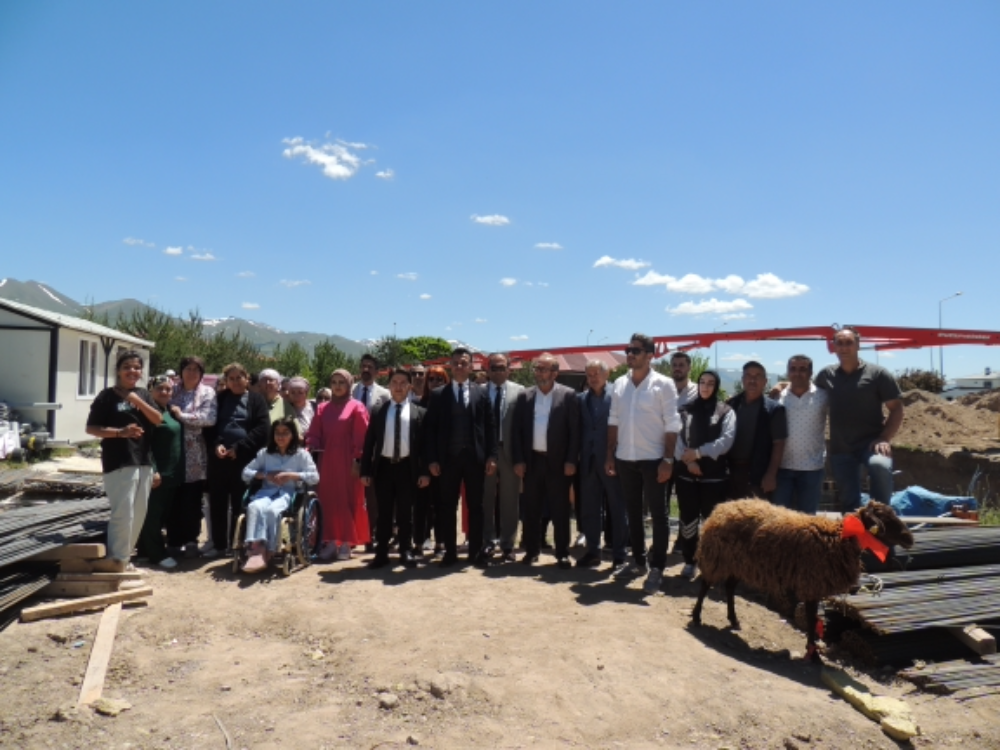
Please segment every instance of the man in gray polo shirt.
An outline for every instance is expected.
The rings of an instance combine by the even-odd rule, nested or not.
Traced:
[[[868,470],[870,495],[874,499],[888,504],[893,489],[892,472],[893,466],[890,442],[902,424],[903,408],[900,389],[895,379],[886,369],[859,359],[860,335],[853,327],[845,326],[835,334],[834,345],[839,364],[827,366],[815,378],[816,387],[826,390],[829,398],[830,430],[830,461],[842,510],[846,514],[861,506],[860,468],[864,466]]]

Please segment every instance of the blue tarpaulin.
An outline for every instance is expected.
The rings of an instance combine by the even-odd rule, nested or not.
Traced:
[[[971,510],[978,509],[977,500],[973,497],[965,497],[947,496],[939,494],[918,486],[913,486],[892,494],[890,504],[899,516],[937,516],[948,514],[955,505],[962,505]]]

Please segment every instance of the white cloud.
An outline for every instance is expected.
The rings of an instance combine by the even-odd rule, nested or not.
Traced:
[[[425,293],[420,295],[419,294],[419,299],[424,300],[428,300],[432,298],[432,295]]]
[[[664,285],[677,281],[674,277],[667,275],[660,274],[653,270],[649,270],[642,276],[633,281],[633,285],[644,286],[655,286]],[[609,257],[604,256],[601,260]]]
[[[383,170],[376,172],[375,177],[385,180],[389,181],[393,180],[395,175],[394,170],[390,168],[390,169]]]
[[[210,252],[207,252],[202,254],[195,254],[190,256],[192,260],[203,261],[214,261],[218,259]]]
[[[183,248],[176,246],[169,246],[164,249],[163,253],[170,256],[178,256],[183,254]]]
[[[594,264],[593,268],[604,267],[616,267],[628,270],[636,271],[651,266],[649,262],[633,259],[616,259],[606,255],[598,259]]]
[[[492,226],[503,226],[511,223],[509,218],[505,216],[497,214],[491,215],[481,216],[474,214],[470,217],[473,222],[480,224]]]
[[[714,290],[723,291],[730,294],[756,298],[776,299],[797,296],[809,291],[809,287],[801,283],[783,280],[771,273],[758,274],[756,278],[748,282],[739,276],[731,274],[723,278],[712,279],[695,274],[688,274],[679,279],[650,270],[644,275],[634,281],[632,285],[645,286],[665,286],[668,291],[689,294],[706,294]],[[616,265],[615,261],[605,255],[596,265]]]
[[[255,273],[251,271],[243,271],[236,274],[238,278],[250,278],[255,276]]]
[[[712,291],[714,287],[714,282],[710,279],[705,278],[695,274],[687,274],[681,278],[667,282],[667,291],[690,294],[705,294]]]
[[[720,358],[722,361],[743,362],[754,360],[759,360],[759,355],[756,353],[747,354],[733,353]]]
[[[896,353],[889,351],[878,351],[878,358],[894,358],[897,356]]]
[[[526,335],[516,335],[510,337],[510,340],[515,341],[524,341],[528,340],[529,337]]]
[[[344,142],[342,141],[324,143],[317,146],[307,142],[300,137],[282,139],[287,146],[282,152],[284,157],[290,159],[300,158],[306,163],[319,166],[326,177],[336,180],[346,180],[354,176],[363,164],[362,159],[352,151],[367,148],[366,144]]]
[[[377,275],[380,273],[376,270],[372,270],[371,272],[370,270],[370,275]]]
[[[260,305],[257,303],[247,302],[242,303],[242,308],[248,310],[255,310],[260,308]]]
[[[306,280],[286,280],[284,279],[279,281],[279,284],[288,288],[293,288],[304,285],[310,285],[312,281]]]
[[[396,275],[397,278],[409,281],[416,281],[418,278],[418,274],[415,272],[406,272],[404,273],[400,273]]]
[[[739,299],[728,301],[721,301],[714,298],[697,302],[685,302],[673,308],[669,307],[665,310],[673,315],[689,315],[722,314],[752,309],[752,305],[743,299]]]
[[[547,282],[537,282],[537,285],[540,287],[548,287],[551,285]]]
[[[745,283],[741,277],[731,274],[722,279],[716,279],[715,282],[717,288],[731,294],[739,294],[743,288]]]
[[[151,248],[155,247],[155,244],[151,242],[147,242],[141,239],[131,237],[127,237],[123,239],[123,243],[130,246],[139,246],[144,247]]]
[[[477,318],[473,321],[478,324],[483,324],[488,322],[487,319],[481,318]]]
[[[187,278],[182,276],[176,276],[174,281],[183,282],[187,281]]]
[[[529,281],[525,281],[524,283],[523,281],[523,285],[529,287],[534,286],[534,282]]]
[[[791,281],[785,281],[770,273],[759,274],[754,280],[747,283],[740,292],[751,298],[759,298],[774,299],[798,296],[809,291],[809,286]]]
[[[725,314],[721,316],[721,320],[739,320],[752,318],[753,316],[744,312],[736,313]]]
[[[535,249],[552,250],[562,250],[563,246],[556,242],[540,242],[535,244]]]
[[[337,139],[337,143],[349,148],[357,150],[364,150],[372,147],[372,145],[361,142],[350,142],[339,139]]]
[[[508,277],[500,279],[499,283],[505,287],[511,287],[517,284],[517,279]]]

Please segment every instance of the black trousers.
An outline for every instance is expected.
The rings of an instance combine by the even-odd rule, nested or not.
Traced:
[[[208,478],[211,531],[213,544],[220,552],[229,548],[232,538],[234,525],[242,510],[242,499],[248,487],[243,481],[241,474],[246,463],[240,459],[220,459],[210,453]]]
[[[651,567],[662,570],[665,566],[669,537],[669,522],[664,487],[657,479],[658,459],[634,461],[624,461],[616,458],[616,467],[627,509],[631,545],[634,561],[640,565],[646,563],[645,528],[643,514],[644,506],[648,507],[653,526],[653,539],[649,554]]]
[[[680,547],[686,564],[694,564],[699,537],[701,521],[707,519],[718,504],[726,500],[727,483],[725,479],[718,481],[696,481],[679,478],[676,483],[680,518]]]
[[[400,554],[410,549],[413,532],[412,522],[414,499],[417,493],[416,481],[411,458],[407,457],[396,463],[380,456],[375,469],[374,490],[378,507],[378,519],[376,533],[376,553],[381,556],[387,556],[389,551],[389,543],[393,535],[393,517],[398,527],[398,540]]]
[[[524,478],[524,526],[523,537],[526,554],[536,557],[540,552],[543,512],[547,508],[553,524],[555,554],[557,558],[568,557],[570,541],[570,511],[568,479],[565,474],[565,465],[561,462],[550,461],[546,453],[533,452],[531,465]]]
[[[442,465],[440,480],[440,492],[436,509],[436,541],[444,543],[446,553],[455,554],[457,550],[457,512],[461,487],[464,482],[468,512],[468,533],[469,555],[471,560],[479,555],[483,547],[483,494],[485,475],[485,464],[478,461],[474,448],[466,448],[459,453],[448,458]]]
[[[426,540],[430,539],[433,532],[433,499],[437,489],[438,479],[432,477],[430,486],[423,488],[416,488],[413,501],[413,524],[412,539],[414,548],[419,551]]]
[[[201,480],[193,482],[185,483],[174,489],[172,500],[165,511],[165,523],[167,531],[167,542],[168,546],[179,548],[190,542],[197,542],[200,535],[203,515],[202,508],[202,497],[205,491],[205,480]]]

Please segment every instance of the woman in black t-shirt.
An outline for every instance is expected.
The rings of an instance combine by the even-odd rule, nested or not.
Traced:
[[[151,446],[152,428],[162,423],[162,415],[154,405],[148,391],[137,386],[142,377],[143,361],[138,351],[128,350],[119,355],[116,362],[116,385],[99,393],[92,403],[86,426],[87,433],[101,439],[104,486],[111,508],[111,515],[108,526],[108,547],[106,559],[95,562],[93,569],[104,572],[120,572],[125,570],[143,525],[153,477]]]

